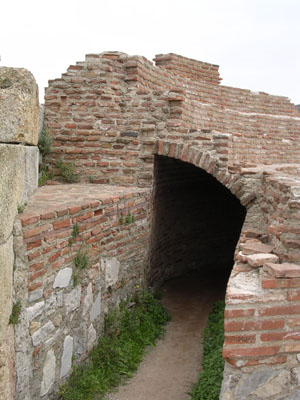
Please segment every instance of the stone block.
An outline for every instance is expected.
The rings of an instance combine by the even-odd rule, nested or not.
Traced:
[[[101,292],[100,290],[92,306],[90,313],[90,317],[91,321],[93,321],[100,315],[101,307]]]
[[[0,67],[0,102],[1,106],[0,113],[0,142],[9,143],[21,143],[33,145],[37,145],[38,139],[39,108],[38,93],[38,88],[33,76],[28,70],[16,68]]]
[[[64,296],[64,301],[66,309],[66,312],[69,313],[73,311],[78,308],[79,308],[80,304],[81,296],[81,286],[77,285],[70,293],[66,293]]]
[[[25,182],[24,199],[24,203],[28,202],[29,199],[32,195],[38,188],[38,180],[39,158],[39,152],[38,147],[30,146],[25,146]]]
[[[1,203],[0,212],[0,243],[5,242],[10,235],[13,229],[13,223],[19,206],[23,205],[23,201],[25,182],[25,153],[24,146],[14,145],[0,144],[0,205]]]
[[[288,263],[276,264],[270,263],[266,263],[264,266],[264,270],[270,274],[271,275],[277,278],[296,278],[300,277],[300,266],[296,264]]]
[[[1,286],[0,291],[0,346],[4,339],[6,334],[7,329],[12,308],[13,272],[13,264],[14,260],[13,251],[13,241],[11,236],[7,243],[0,245],[0,282]]]
[[[60,376],[61,378],[68,374],[70,372],[72,364],[73,344],[73,337],[67,335],[64,341],[64,346],[63,353],[61,361],[61,369]]]
[[[56,329],[51,321],[49,321],[39,329],[33,333],[32,338],[32,342],[34,346],[37,346],[38,345],[47,338],[50,333],[51,333]]]
[[[72,268],[68,268],[65,268],[59,271],[55,279],[53,286],[53,288],[64,288],[68,286],[70,282],[72,274]]]
[[[105,277],[106,285],[109,286],[113,286],[118,280],[118,276],[119,272],[120,264],[116,257],[107,257],[109,258],[104,258],[100,259],[101,270],[105,270]]]
[[[263,266],[264,264],[268,262],[273,263],[278,263],[279,259],[277,255],[268,253],[267,254],[261,253],[263,254],[258,253],[260,254],[254,254],[245,256],[249,265],[255,268]]]
[[[51,388],[54,382],[55,378],[56,359],[55,356],[54,352],[52,349],[47,352],[46,360],[43,369],[43,379],[41,385],[41,390],[40,395],[43,396],[48,393],[48,392]]]

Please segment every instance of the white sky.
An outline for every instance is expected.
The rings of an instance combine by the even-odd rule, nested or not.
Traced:
[[[0,36],[0,66],[26,67],[33,73],[39,85],[41,102],[43,102],[44,89],[49,79],[57,78],[66,71],[67,67],[77,61],[83,61],[86,53],[98,53],[109,50],[119,50],[132,55],[136,54],[144,56],[151,60],[156,54],[173,52],[185,56],[220,65],[220,72],[223,84],[258,91],[287,96],[296,104],[300,104],[300,0],[107,0],[4,0],[1,5]]]

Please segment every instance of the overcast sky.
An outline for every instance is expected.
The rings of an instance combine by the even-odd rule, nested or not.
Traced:
[[[83,60],[86,53],[99,53],[109,50],[118,50],[133,55],[142,55],[151,60],[156,54],[173,52],[185,56],[220,65],[220,74],[223,79],[222,84],[286,96],[296,104],[300,104],[300,0],[107,0],[4,0],[1,5],[0,44],[1,66],[25,67],[33,73],[39,86],[41,99],[43,103],[44,89],[49,79],[59,78],[69,65]]]

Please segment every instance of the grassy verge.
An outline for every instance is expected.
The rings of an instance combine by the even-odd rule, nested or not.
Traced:
[[[222,349],[224,338],[224,311],[225,305],[223,301],[220,301],[215,303],[208,317],[208,322],[203,334],[203,369],[200,374],[199,380],[190,393],[191,400],[219,400],[220,391],[222,382],[222,378],[224,366],[224,361],[222,357]]]
[[[119,310],[112,310],[107,316],[105,322],[105,335],[101,337],[97,346],[92,353],[89,362],[84,366],[75,367],[73,372],[67,383],[61,387],[61,399],[68,400],[82,400],[103,399],[103,396],[127,378],[130,377],[137,368],[142,359],[147,345],[154,345],[157,338],[163,335],[164,331],[164,326],[169,319],[168,314],[150,291],[145,291],[135,297],[132,301],[121,304]]]

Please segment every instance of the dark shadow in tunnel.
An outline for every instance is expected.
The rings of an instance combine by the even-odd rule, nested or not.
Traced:
[[[153,211],[152,240],[150,259],[149,283],[153,286],[159,286],[170,278],[183,275],[189,271],[195,271],[208,278],[213,277],[217,274],[227,282],[233,263],[234,250],[238,241],[246,213],[245,209],[237,198],[224,186],[204,170],[191,164],[167,157],[155,155],[154,168],[154,188]]]

